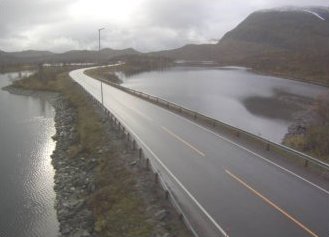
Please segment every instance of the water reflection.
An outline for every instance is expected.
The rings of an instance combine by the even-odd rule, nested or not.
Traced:
[[[168,100],[240,128],[279,143],[287,131],[288,127],[292,122],[295,114],[301,110],[305,110],[305,105],[326,89],[322,87],[294,81],[268,76],[257,75],[248,70],[239,68],[193,67],[175,67],[166,71],[158,72],[148,72],[135,75],[130,77],[126,77],[122,74],[118,74],[124,82],[123,86],[142,91]]]
[[[30,236],[41,237],[46,236],[53,237],[58,236],[58,226],[56,213],[53,207],[55,202],[55,194],[53,188],[53,182],[54,171],[51,163],[50,156],[56,144],[52,141],[51,137],[55,132],[53,117],[54,117],[54,111],[50,104],[43,99],[39,98],[12,95],[5,91],[0,90],[0,148],[1,152],[0,167],[0,177],[1,189],[5,191],[0,193],[0,236],[8,236],[23,237]],[[10,84],[10,80],[18,76],[15,72],[12,74],[0,74],[0,87]]]
[[[255,96],[246,97],[241,101],[247,110],[251,113],[260,117],[271,119],[278,119],[283,120],[287,122],[291,122],[303,111],[307,110],[312,103],[314,99],[300,95],[298,95],[284,91],[281,89],[273,89],[274,93],[271,97]]]

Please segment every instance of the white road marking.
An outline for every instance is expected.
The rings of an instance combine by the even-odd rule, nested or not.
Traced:
[[[154,122],[154,120],[150,117],[145,114],[144,114],[138,110],[131,108],[133,107],[127,107],[132,110],[144,118],[150,122]]]
[[[208,132],[209,132],[215,136],[232,144],[240,148],[241,149],[246,151],[252,154],[270,164],[277,167],[278,168],[303,181],[329,195],[329,191],[310,181],[291,171],[269,160],[261,155],[254,152],[249,149],[238,144],[229,139],[222,136],[214,132],[209,129],[202,126],[190,120],[168,110],[160,107],[161,106],[157,106],[157,108],[162,109],[162,110],[167,112],[188,122]],[[141,98],[137,97],[135,97],[139,99]]]
[[[198,149],[196,148],[185,140],[180,137],[170,130],[165,127],[162,126],[163,131],[164,130],[170,135],[186,145],[187,146],[189,147],[200,155],[204,157],[205,157],[205,154]]]
[[[164,164],[159,158],[143,141],[122,119],[120,119],[122,124],[134,135],[136,139],[138,139],[143,146],[144,147],[149,151],[156,160],[164,169],[174,180],[191,199],[198,207],[203,213],[218,230],[223,236],[228,237],[230,236],[224,231],[224,230],[213,218],[205,209],[196,199],[185,187],[178,179]],[[120,117],[115,113],[118,119]]]
[[[293,176],[303,181],[329,195],[329,191],[316,184],[287,169],[273,162],[259,154],[256,153],[245,147],[238,144],[233,141],[218,134],[214,132],[209,129],[202,126],[190,120],[172,112],[159,106],[159,108],[170,113],[176,117],[178,117],[212,134],[219,138],[224,140],[240,148],[241,149],[246,151],[265,161],[278,168],[283,170]]]
[[[229,236],[224,230],[213,218],[205,209],[196,199],[185,187],[178,179],[167,167],[160,159],[151,149],[150,147],[146,145],[140,137],[122,120],[118,114],[112,111],[110,112],[114,114],[115,114],[116,117],[121,120],[121,123],[125,126],[127,130],[129,130],[137,140],[139,140],[143,147],[147,149],[156,160],[174,180],[199,208],[203,213],[213,224],[224,237],[229,237]]]
[[[133,111],[150,122],[154,122],[154,120],[150,117],[136,109],[131,106],[126,106],[128,105],[124,104],[119,100],[116,101],[125,107]]]
[[[274,162],[269,160],[261,155],[254,152],[247,148],[236,143],[231,140],[220,135],[214,132],[209,129],[202,126],[184,117],[172,112],[169,110],[162,108],[159,106],[157,106],[158,108],[163,110],[175,116],[176,117],[180,118],[210,133],[219,138],[226,141],[239,148],[248,152],[270,164],[282,170],[299,179],[320,190],[328,195],[329,195],[329,191],[310,181],[291,171],[279,165]]]
[[[227,170],[224,171],[235,180],[241,184],[245,187],[250,191],[260,198],[269,205],[278,211],[305,231],[309,234],[314,237],[320,237],[312,231],[307,227],[286,211],[274,203],[269,199],[253,188],[240,178],[235,175],[231,172]]]

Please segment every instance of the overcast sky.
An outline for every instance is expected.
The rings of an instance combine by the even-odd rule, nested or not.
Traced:
[[[0,0],[0,50],[9,51],[17,51],[29,49],[46,50],[61,52],[73,49],[98,49],[98,28],[105,27],[102,33],[102,47],[108,47],[118,49],[132,47],[143,52],[157,50],[176,48],[188,43],[209,43],[217,41],[229,30],[233,28],[252,12],[257,10],[290,5],[305,6],[329,6],[328,0],[211,0]]]

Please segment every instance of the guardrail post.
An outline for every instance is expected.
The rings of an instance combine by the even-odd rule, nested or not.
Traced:
[[[240,132],[238,131],[236,131],[236,137],[240,137]]]
[[[136,146],[136,141],[134,139],[132,142],[132,149],[135,150]]]
[[[165,199],[168,200],[169,198],[169,191],[167,190],[165,190]]]
[[[179,213],[179,220],[182,221],[183,221],[183,214],[181,213]]]
[[[147,157],[146,162],[146,169],[149,170],[149,159]]]
[[[158,173],[155,173],[155,183],[158,184],[158,183],[159,179],[158,181],[159,177]]]
[[[168,107],[168,109],[172,108],[180,112],[185,114],[192,119],[206,118],[209,125],[218,126],[220,127],[223,126],[229,129],[232,135],[238,137],[238,138],[242,136],[248,138],[256,138],[256,140],[261,142],[265,149],[269,151],[273,148],[272,146],[278,147],[278,149],[292,153],[295,157],[297,156],[304,160],[304,166],[308,167],[310,163],[314,164],[326,170],[326,173],[329,169],[329,165],[320,161],[315,158],[286,147],[279,144],[272,143],[258,136],[255,136],[247,132],[241,131],[237,128],[231,126],[216,120],[212,120],[201,114],[190,110],[185,108],[181,106],[176,105],[160,98],[151,96],[144,93],[128,89],[113,83],[108,83],[115,87],[133,94],[138,95],[145,99],[146,97],[150,100],[155,101],[163,107]],[[88,101],[89,101],[95,105],[102,105],[92,94],[88,93],[87,89],[80,85],[79,84],[80,88],[87,96]],[[116,129],[117,123],[118,120],[116,118],[110,111],[103,107],[106,112],[111,118],[113,127]],[[124,135],[128,136],[128,143],[130,140],[130,135],[127,130],[127,134],[125,134],[125,129],[123,126],[122,128],[124,132]],[[198,118],[198,115],[202,117]],[[121,127],[118,128],[121,129]]]
[[[308,160],[305,160],[305,162],[304,167],[308,167]]]
[[[139,155],[139,159],[143,158],[142,157],[142,148],[139,148],[139,153],[138,151]]]
[[[123,133],[124,136],[125,133],[125,129],[121,124],[120,127],[120,133]]]

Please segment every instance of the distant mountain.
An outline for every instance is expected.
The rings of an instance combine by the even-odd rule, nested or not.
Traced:
[[[201,45],[194,44],[190,44],[177,49],[160,51],[158,52],[153,52],[149,54],[152,55],[167,57],[182,60],[213,60],[217,58],[218,54],[218,46],[213,44],[199,44]]]
[[[13,57],[20,58],[31,58],[46,57],[54,55],[55,54],[49,51],[42,51],[30,50],[26,50],[24,51],[18,52],[6,53]]]
[[[218,42],[218,46],[231,52],[238,52],[242,57],[261,54],[275,51],[278,52],[286,51],[297,52],[305,52],[319,54],[329,51],[329,8],[280,8],[278,9],[258,11],[250,15],[240,24],[234,29],[225,34],[223,38]]]
[[[257,11],[251,14],[235,28],[224,35],[217,44],[187,45],[177,49],[148,53],[152,56],[162,56],[174,59],[193,60],[210,60],[215,61],[222,65],[233,65],[249,67],[259,72],[302,80],[305,80],[327,85],[329,86],[329,8],[323,7],[286,7],[273,9]],[[104,49],[99,53],[98,51],[76,50],[60,54],[55,54],[45,51],[28,51],[17,53],[12,53],[0,52],[0,65],[6,63],[11,63],[70,62],[97,62],[100,60],[107,63],[111,58],[123,55],[127,55],[142,54],[133,49],[130,48],[121,50]]]
[[[102,55],[109,55],[113,56],[130,55],[139,54],[141,53],[132,48],[128,48],[120,50],[116,50],[108,48],[104,48],[106,49],[102,49],[101,52]]]
[[[0,51],[0,56],[4,55],[8,54],[7,53],[1,50]]]
[[[329,8],[312,7],[310,8],[282,8],[269,10],[259,11],[252,14],[234,29],[226,34],[218,43],[218,55],[216,60],[222,63],[233,63],[244,66],[250,67],[258,71],[291,77],[298,79],[311,81],[329,85]]]
[[[223,65],[236,65],[249,67],[261,72],[283,76],[292,77],[303,80],[311,80],[323,84],[329,85],[329,8],[319,7],[311,7],[305,8],[289,7],[258,11],[251,14],[234,29],[226,33],[222,39],[215,45],[188,45],[177,49],[157,52],[152,54],[159,55],[163,55],[177,59],[192,60],[213,60]]]
[[[70,51],[60,54],[58,54],[52,58],[53,60],[63,62],[98,62],[99,60],[104,61],[110,60],[111,58],[123,55],[126,55],[139,54],[139,52],[131,48],[119,50],[109,49],[111,48],[105,48],[100,51],[78,50],[74,50]]]
[[[139,54],[139,52],[131,48],[119,50],[111,49],[107,48],[100,51],[101,52],[89,50],[74,50],[63,53],[54,53],[47,51],[40,51],[30,50],[18,52],[8,52],[0,51],[0,64],[4,65],[9,64],[22,64],[26,63],[30,64],[41,63],[73,63],[98,62],[100,61],[105,62],[116,56],[127,55]]]

